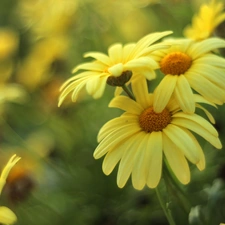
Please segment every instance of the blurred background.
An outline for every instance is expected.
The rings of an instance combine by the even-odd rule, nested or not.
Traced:
[[[2,169],[10,156],[15,153],[23,158],[11,172],[1,197],[0,204],[10,207],[18,216],[18,225],[59,225],[63,224],[72,225],[164,225],[168,224],[156,197],[155,191],[147,188],[141,191],[134,190],[130,181],[123,189],[119,189],[116,184],[116,170],[109,176],[104,175],[101,168],[102,160],[94,160],[93,153],[97,145],[97,133],[103,124],[121,113],[117,110],[106,108],[115,90],[111,87],[107,87],[104,97],[98,100],[94,100],[84,93],[75,105],[68,99],[59,109],[57,105],[59,94],[59,88],[64,81],[71,76],[71,70],[78,64],[85,61],[83,54],[88,51],[94,51],[107,52],[108,46],[116,42],[126,43],[139,40],[143,36],[152,32],[174,30],[174,36],[181,37],[184,27],[190,23],[193,15],[204,1],[188,0],[106,0],[0,0],[0,163]],[[193,224],[215,225],[225,221],[225,155],[224,150],[219,151],[200,139],[202,145],[206,155],[207,165],[206,169],[201,172],[191,165],[192,175],[192,182],[186,186],[181,186],[193,206],[189,224],[187,214],[180,208],[179,202],[173,201],[170,205],[178,225]],[[209,108],[216,120],[216,127],[224,146],[225,142],[225,132],[224,105],[217,109]],[[169,198],[165,189],[165,199]],[[160,189],[165,188],[162,182]]]

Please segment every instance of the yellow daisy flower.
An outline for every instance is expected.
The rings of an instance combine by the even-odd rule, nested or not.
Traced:
[[[178,102],[182,110],[187,113],[194,113],[195,109],[195,106],[193,90],[197,92],[205,98],[213,103],[221,105],[225,102],[225,78],[224,74],[225,70],[225,59],[214,54],[211,51],[218,48],[225,47],[225,41],[218,38],[210,38],[199,42],[195,42],[189,39],[185,39],[166,41],[173,46],[168,49],[160,50],[153,53],[157,62],[159,62],[161,72],[165,75],[156,89],[154,93],[154,110],[158,113],[164,109],[172,95],[173,95]]]
[[[168,103],[165,109],[160,113],[156,113],[153,109],[153,94],[149,94],[145,80],[138,81],[136,78],[132,84],[133,91],[136,101],[131,99],[126,96],[118,96],[113,99],[109,106],[119,108],[125,111],[121,116],[113,119],[105,124],[101,129],[98,135],[98,142],[100,142],[94,153],[94,158],[97,159],[106,154],[103,163],[103,171],[106,175],[110,174],[118,162],[120,161],[118,170],[117,181],[118,186],[121,188],[125,185],[130,175],[132,176],[132,181],[134,188],[140,190],[146,185],[151,188],[155,188],[158,184],[161,178],[163,159],[165,159],[175,175],[181,183],[186,184],[190,181],[190,171],[187,159],[198,167],[199,170],[203,170],[205,166],[205,158],[201,147],[193,134],[189,130],[195,132],[209,142],[218,149],[222,147],[216,130],[207,120],[196,114],[186,114],[182,112],[176,102],[172,100]],[[197,96],[199,102],[203,102],[208,103],[201,96]]]
[[[156,50],[168,47],[167,45],[161,44],[152,44],[161,38],[172,33],[171,31],[150,34],[144,37],[136,43],[130,43],[124,46],[122,44],[118,43],[111,46],[108,51],[108,55],[102,53],[96,52],[90,52],[85,54],[84,57],[91,57],[95,59],[93,62],[83,63],[74,68],[73,73],[75,73],[80,70],[86,70],[78,74],[69,79],[65,82],[61,88],[62,92],[59,99],[59,106],[61,105],[67,95],[72,91],[72,101],[76,101],[79,93],[85,86],[88,93],[95,99],[100,98],[103,94],[107,81],[113,86],[114,80],[114,78],[118,80],[123,84],[127,82],[130,78],[132,74],[139,73],[143,74],[146,78],[150,80],[155,78],[155,74],[154,70],[159,66],[148,54]],[[119,86],[116,83],[115,86]]]
[[[10,171],[13,167],[20,159],[20,157],[18,157],[15,155],[13,155],[10,159],[7,164],[4,168],[1,174],[0,179],[0,195],[1,193],[3,188],[6,182],[7,177],[8,177]],[[0,222],[1,224],[5,224],[9,225],[14,224],[17,220],[17,218],[13,211],[8,208],[4,206],[1,206],[0,209]]]
[[[203,4],[200,8],[199,14],[195,15],[192,20],[192,26],[187,26],[184,30],[184,36],[196,40],[202,40],[207,38],[211,36],[216,27],[225,20],[225,12],[223,12],[224,7],[223,3],[216,0],[212,0],[207,4],[208,3]]]

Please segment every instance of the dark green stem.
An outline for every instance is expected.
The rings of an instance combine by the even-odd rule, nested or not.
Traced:
[[[123,85],[122,87],[123,89],[126,93],[131,99],[135,100],[135,98],[133,94],[130,90],[126,85]]]

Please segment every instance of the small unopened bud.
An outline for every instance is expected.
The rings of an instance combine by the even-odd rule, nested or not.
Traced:
[[[124,71],[121,75],[117,77],[113,76],[109,76],[107,80],[107,84],[111,86],[120,86],[120,87],[122,86],[130,80],[132,76],[132,71]]]

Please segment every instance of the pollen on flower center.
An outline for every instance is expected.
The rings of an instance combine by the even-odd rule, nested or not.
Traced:
[[[180,75],[185,73],[190,67],[192,63],[192,61],[191,57],[184,53],[180,52],[174,52],[167,55],[161,60],[160,64],[160,68],[162,72],[166,75],[168,74],[175,75]]]
[[[139,117],[139,123],[142,129],[147,132],[160,131],[164,128],[169,124],[171,120],[171,116],[170,112],[166,109],[165,109],[160,113],[158,113],[154,112],[153,107],[149,107],[142,112]]]

